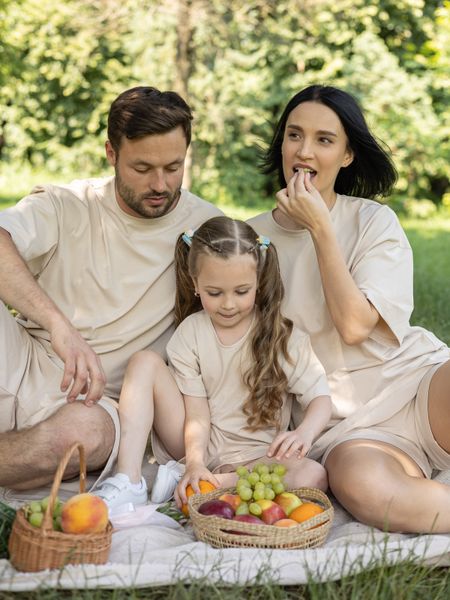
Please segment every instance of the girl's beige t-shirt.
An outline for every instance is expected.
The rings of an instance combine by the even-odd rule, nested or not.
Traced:
[[[277,432],[276,428],[265,428],[252,433],[247,428],[247,419],[241,409],[249,393],[242,380],[242,375],[247,369],[250,363],[249,347],[251,327],[239,341],[230,346],[223,345],[218,338],[209,316],[203,310],[190,316],[181,323],[167,345],[169,364],[182,393],[189,396],[202,397],[208,402],[211,419],[210,440],[207,449],[207,466],[212,470],[224,465],[233,465],[263,457]],[[289,425],[293,396],[304,410],[315,397],[330,394],[324,370],[314,353],[307,335],[294,328],[287,347],[293,364],[283,360],[281,365],[288,379],[288,385],[279,420],[279,431],[286,431]]]
[[[106,396],[118,398],[126,364],[133,353],[144,348],[152,348],[164,355],[166,344],[173,332],[173,313],[175,293],[174,254],[175,240],[184,230],[197,227],[208,218],[222,214],[219,209],[184,190],[175,208],[164,216],[151,219],[133,217],[124,212],[117,203],[114,177],[77,181],[65,186],[48,185],[36,189],[16,205],[0,213],[0,226],[9,232],[19,252],[44,290],[99,355],[107,377]],[[31,321],[21,318],[20,323],[53,354],[47,332]]]
[[[249,224],[260,234],[268,236],[277,248],[286,294],[282,310],[299,328],[309,333],[313,349],[324,366],[328,377],[333,405],[331,429],[322,435],[313,446],[310,456],[317,459],[333,441],[352,429],[372,426],[389,418],[414,398],[421,379],[431,365],[443,362],[450,358],[449,348],[433,334],[422,328],[411,326],[409,321],[413,308],[413,264],[411,247],[394,212],[389,207],[370,200],[339,195],[330,213],[333,226],[346,264],[357,286],[378,311],[391,330],[390,336],[377,327],[363,343],[352,347],[344,343],[334,325],[326,304],[314,245],[308,230],[287,230],[276,223],[270,211],[249,220]],[[294,413],[295,422],[302,416]]]

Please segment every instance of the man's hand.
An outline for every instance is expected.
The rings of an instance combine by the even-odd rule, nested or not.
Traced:
[[[106,378],[99,357],[78,332],[69,323],[60,320],[50,329],[50,338],[53,350],[64,361],[64,372],[60,388],[65,393],[68,389],[67,402],[74,402],[79,394],[86,394],[84,402],[88,407],[101,400],[106,382]]]

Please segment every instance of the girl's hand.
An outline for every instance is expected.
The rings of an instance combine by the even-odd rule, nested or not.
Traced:
[[[182,505],[187,503],[186,486],[191,485],[195,493],[200,493],[199,482],[201,480],[205,480],[210,482],[216,487],[220,487],[220,483],[208,469],[204,464],[194,464],[187,467],[184,475],[180,481],[175,491],[174,497],[177,505],[180,509]]]
[[[298,225],[307,229],[311,230],[320,225],[323,219],[329,219],[329,210],[326,203],[319,192],[314,186],[312,182],[310,173],[301,169],[295,173],[288,183],[287,187],[281,190],[276,194],[277,202],[277,206],[280,211]]]
[[[277,460],[287,459],[295,456],[299,459],[303,458],[307,453],[311,447],[313,440],[312,435],[308,432],[299,431],[300,427],[293,431],[288,431],[278,434],[274,439],[267,452],[267,456],[270,458],[274,457]]]

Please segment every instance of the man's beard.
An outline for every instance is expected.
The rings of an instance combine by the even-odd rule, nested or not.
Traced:
[[[117,169],[115,170],[116,179],[116,186],[117,192],[127,206],[144,218],[155,218],[160,217],[168,213],[176,204],[180,196],[181,187],[172,193],[166,192],[161,194],[150,190],[142,194],[136,195],[133,189],[125,184],[121,178]],[[151,206],[146,201],[149,197],[158,198],[163,198],[164,202],[158,206]]]

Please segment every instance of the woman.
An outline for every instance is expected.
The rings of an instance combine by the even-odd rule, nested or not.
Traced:
[[[261,234],[268,235],[277,247],[286,293],[283,313],[310,334],[313,348],[327,371],[333,403],[333,413],[329,428],[315,443],[308,456],[321,459],[328,471],[331,490],[344,507],[362,522],[392,531],[415,532],[450,532],[450,487],[430,479],[432,470],[450,469],[450,350],[429,331],[409,325],[409,320],[413,307],[413,272],[411,248],[394,212],[371,199],[388,195],[396,179],[396,171],[388,155],[370,132],[357,102],[347,93],[329,86],[311,86],[296,94],[286,106],[264,160],[264,171],[277,173],[282,189],[278,192],[276,210],[255,217],[249,222]],[[302,416],[294,414],[294,423]]]

